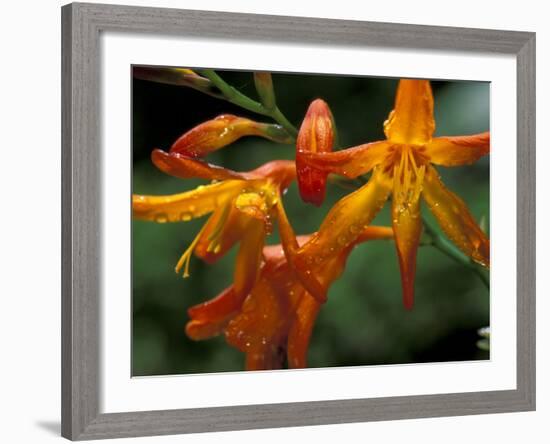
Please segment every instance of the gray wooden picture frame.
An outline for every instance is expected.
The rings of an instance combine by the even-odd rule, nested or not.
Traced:
[[[77,3],[62,7],[62,410],[62,436],[74,440],[296,426],[535,410],[535,33],[273,16]],[[100,182],[102,163],[100,157],[100,33],[105,31],[210,37],[238,40],[293,42],[338,46],[364,46],[510,54],[517,58],[517,388],[513,390],[310,402],[116,413],[100,413],[99,408],[99,372],[101,219]]]

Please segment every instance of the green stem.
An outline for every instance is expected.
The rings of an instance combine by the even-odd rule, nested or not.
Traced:
[[[429,236],[429,241],[427,244],[431,245],[455,261],[467,267],[479,277],[488,290],[490,284],[489,277],[485,269],[480,265],[476,263],[458,249],[451,243],[437,232],[430,222],[423,218],[425,233]]]
[[[206,77],[211,81],[213,85],[217,87],[223,95],[226,100],[245,109],[274,119],[278,123],[294,138],[297,136],[298,132],[296,128],[292,125],[279,109],[277,106],[272,109],[267,109],[260,103],[243,94],[235,88],[225,82],[214,70],[209,69],[197,70],[202,75]]]
[[[282,126],[283,126],[288,133],[295,139],[298,133],[296,128],[292,125],[276,105],[272,111],[268,111],[270,116]]]

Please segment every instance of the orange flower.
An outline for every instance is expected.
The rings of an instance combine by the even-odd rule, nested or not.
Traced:
[[[307,351],[315,320],[322,304],[309,294],[295,275],[294,271],[284,254],[281,245],[264,247],[263,252],[264,261],[260,273],[260,277],[243,303],[235,291],[235,285],[230,286],[214,299],[190,308],[188,312],[191,319],[185,328],[189,337],[196,340],[206,339],[224,332],[228,343],[246,354],[246,370],[275,369],[282,368],[286,356],[289,368],[304,368],[307,364]],[[357,236],[353,243],[335,253],[323,263],[316,263],[315,258],[311,258],[314,263],[313,271],[327,287],[339,277],[343,271],[348,255],[358,243],[374,239],[390,239],[394,236],[390,227],[369,227]],[[312,236],[300,236],[297,240],[305,255],[315,251],[314,244],[307,240]]]
[[[260,136],[279,143],[291,143],[293,139],[288,134],[282,126],[275,124],[271,124],[256,122],[249,119],[228,114],[224,114],[202,123],[180,136],[172,146],[170,150],[171,153],[177,153],[193,157],[202,157],[213,151],[217,150],[232,143],[243,136]]]
[[[373,170],[372,176],[366,185],[342,199],[332,208],[312,242],[317,241],[318,248],[315,254],[323,258],[329,249],[342,250],[352,243],[378,212],[392,194],[392,223],[401,272],[404,306],[409,309],[413,307],[416,255],[422,228],[420,213],[421,195],[444,232],[460,249],[477,263],[489,267],[489,240],[477,224],[463,201],[444,186],[432,164],[450,166],[470,164],[489,153],[490,137],[488,132],[469,136],[449,137],[434,137],[433,98],[429,80],[400,80],[394,108],[384,125],[386,140],[367,144],[333,153],[302,152],[302,159],[310,167],[326,173],[336,173],[352,179]],[[307,264],[300,258],[301,254],[294,246],[296,266],[307,270]],[[322,286],[317,285],[317,290],[322,292]],[[313,280],[309,288],[316,287]]]
[[[298,136],[296,146],[296,164],[298,185],[301,196],[304,201],[320,206],[325,197],[327,177],[328,173],[312,168],[302,160],[302,152],[320,153],[331,152],[333,148],[334,136],[334,127],[333,116],[326,102],[320,99],[316,99],[311,103],[301,126]]]
[[[184,277],[189,276],[189,262],[192,253],[211,264],[225,254],[234,244],[240,243],[235,267],[234,282],[234,290],[237,296],[241,298],[246,296],[256,281],[261,261],[261,255],[266,235],[270,234],[276,205],[280,205],[281,194],[295,178],[295,162],[282,160],[269,162],[250,172],[240,173],[206,163],[199,160],[177,154],[170,154],[158,149],[152,152],[152,161],[163,172],[181,178],[202,178],[218,182],[200,186],[194,190],[167,196],[153,196],[133,195],[133,214],[137,219],[153,221],[160,223],[188,221],[211,213],[210,217],[189,247],[182,255],[176,266],[176,273],[184,267]]]

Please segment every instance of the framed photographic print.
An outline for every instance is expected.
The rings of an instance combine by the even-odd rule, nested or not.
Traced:
[[[535,37],[532,33],[73,3],[63,7],[63,172],[62,435],[71,439],[91,439],[533,410],[535,406],[535,70]]]

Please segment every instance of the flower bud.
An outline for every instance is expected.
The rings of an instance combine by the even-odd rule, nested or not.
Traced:
[[[133,73],[134,78],[165,84],[190,87],[207,94],[217,97],[221,97],[219,90],[212,84],[210,80],[199,75],[190,69],[180,68],[161,68],[134,66]]]
[[[170,153],[176,153],[194,157],[202,157],[231,143],[244,136],[260,136],[279,143],[290,143],[292,140],[284,128],[279,125],[262,123],[257,122],[244,118],[226,114],[200,124],[179,137],[170,149]]]
[[[275,95],[273,86],[271,73],[267,72],[254,72],[254,80],[256,88],[262,104],[269,110],[273,110],[276,106]]]
[[[323,153],[332,151],[333,147],[335,128],[332,114],[327,104],[321,99],[316,99],[310,105],[303,121],[298,135],[296,147],[296,161],[297,179],[301,196],[304,201],[320,206],[325,197],[327,177],[328,173],[317,170],[306,164],[303,159],[301,153],[306,152]]]

